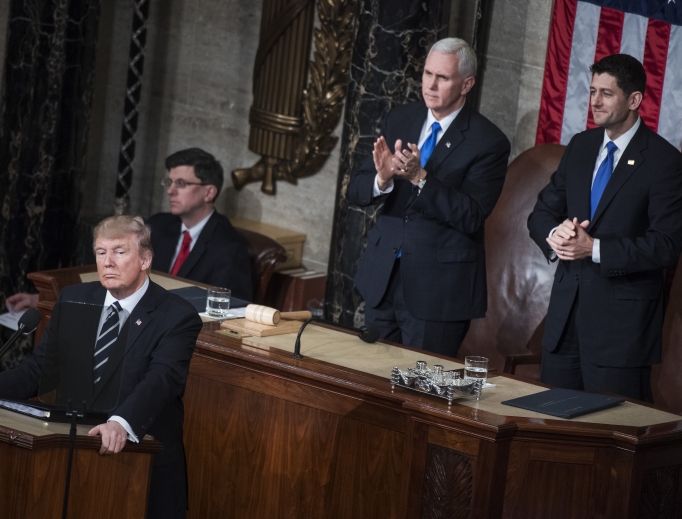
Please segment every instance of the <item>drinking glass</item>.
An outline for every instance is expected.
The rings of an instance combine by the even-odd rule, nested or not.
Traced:
[[[207,292],[206,312],[208,316],[219,319],[227,318],[229,312],[231,292],[229,289],[218,287],[210,287]]]
[[[482,380],[483,385],[486,384],[488,368],[488,358],[477,356],[467,356],[465,359],[464,379]]]

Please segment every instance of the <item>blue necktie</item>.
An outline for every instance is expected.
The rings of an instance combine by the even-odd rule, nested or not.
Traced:
[[[432,154],[436,146],[437,142],[437,136],[441,129],[441,125],[437,122],[433,122],[431,129],[431,133],[425,141],[420,149],[421,167],[424,168],[428,160]]]
[[[599,167],[592,186],[591,197],[591,215],[590,219],[592,220],[599,202],[613,171],[614,157],[615,152],[618,148],[612,140],[606,144],[608,150],[606,158],[602,162]]]
[[[123,309],[117,300],[110,307],[110,312],[102,327],[101,332],[96,342],[94,356],[94,383],[97,384],[101,378],[105,365],[108,360],[110,351],[109,347],[115,343],[119,334],[120,323],[119,312]]]

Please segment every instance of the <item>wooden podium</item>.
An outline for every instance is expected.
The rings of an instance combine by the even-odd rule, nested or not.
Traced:
[[[682,517],[682,417],[638,403],[626,402],[619,407],[571,420],[561,420],[499,404],[504,400],[544,390],[541,385],[504,375],[488,379],[496,387],[485,389],[481,401],[457,401],[450,407],[445,401],[400,388],[391,389],[389,378],[393,365],[406,369],[417,359],[445,365],[446,369],[461,367],[456,361],[395,345],[363,343],[354,336],[312,325],[302,335],[302,360],[290,358],[295,336],[232,338],[220,332],[216,323],[205,324],[192,359],[185,397],[185,443],[188,462],[190,518],[362,518],[520,518],[629,518]],[[64,280],[78,280],[78,272],[66,270],[40,274],[44,290],[59,289]]]
[[[69,445],[69,424],[48,423],[0,408],[0,519],[60,519],[62,515]],[[92,426],[80,425],[78,429],[74,452],[67,517],[75,519],[93,518],[104,519],[144,519],[146,515],[148,488],[153,454],[162,450],[160,443],[147,437],[138,444],[128,443],[123,451],[117,455],[103,456],[99,454],[101,438],[87,435]]]

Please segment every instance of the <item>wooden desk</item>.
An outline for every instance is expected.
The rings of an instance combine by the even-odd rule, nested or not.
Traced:
[[[0,408],[0,511],[0,519],[57,519],[62,517],[63,501],[67,466],[70,425],[44,422]],[[101,438],[86,435],[92,426],[79,426],[75,445],[69,497],[68,518],[129,519],[143,519],[146,515],[148,488],[153,454],[162,450],[160,443],[147,437],[138,444],[128,443],[122,452],[114,456],[101,456],[98,452],[101,445]]]
[[[185,442],[188,461],[190,518],[416,518],[457,517],[480,518],[637,518],[682,516],[682,418],[635,403],[574,420],[558,420],[499,405],[504,398],[541,390],[541,386],[506,375],[493,379],[498,389],[485,391],[480,403],[464,402],[453,404],[399,388],[392,390],[388,378],[391,366],[409,367],[418,356],[432,365],[437,359],[411,349],[389,345],[368,345],[350,336],[310,326],[303,335],[303,359],[295,360],[289,356],[295,337],[233,339],[217,332],[217,324],[206,324],[200,335],[190,369],[185,398]]]

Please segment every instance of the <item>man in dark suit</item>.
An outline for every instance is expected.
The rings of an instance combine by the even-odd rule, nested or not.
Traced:
[[[597,128],[577,134],[568,145],[557,170],[541,193],[528,222],[531,237],[550,261],[558,260],[543,337],[542,381],[560,387],[591,391],[607,391],[642,400],[649,397],[651,365],[661,361],[661,333],[664,316],[664,268],[676,264],[682,244],[682,156],[674,147],[647,127],[637,113],[647,84],[644,68],[635,58],[625,55],[611,55],[592,65],[591,108]]]
[[[7,398],[29,398],[49,391],[52,387],[44,387],[46,376],[58,367],[70,371],[62,374],[58,394],[65,396],[77,394],[90,403],[89,408],[111,412],[108,421],[93,428],[89,434],[102,437],[101,455],[121,452],[127,440],[136,442],[148,432],[164,444],[164,450],[155,456],[150,485],[148,519],[186,518],[187,502],[186,468],[183,443],[183,394],[193,351],[202,323],[192,305],[150,281],[148,275],[152,257],[149,229],[139,217],[121,216],[106,219],[96,227],[94,247],[100,281],[69,286],[60,293],[56,310],[34,352],[14,369],[0,373],[0,396]],[[68,316],[88,314],[90,319],[74,323]],[[57,353],[63,362],[49,362]]]
[[[252,287],[251,266],[246,243],[241,235],[231,224],[229,219],[215,210],[214,203],[223,185],[223,170],[219,162],[210,154],[198,148],[191,148],[174,153],[165,160],[169,176],[161,183],[167,188],[171,213],[159,213],[151,217],[148,222],[152,229],[152,242],[154,253],[152,268],[198,282],[230,289],[233,296],[248,301],[252,300]]]
[[[382,338],[455,357],[472,318],[484,317],[487,306],[484,245],[484,221],[492,211],[503,187],[510,148],[509,139],[492,123],[474,110],[465,99],[475,82],[476,56],[464,40],[449,38],[435,43],[427,58],[422,79],[423,102],[396,107],[387,114],[372,154],[353,176],[347,190],[348,200],[357,205],[384,204],[376,223],[369,233],[366,250],[358,266],[355,283],[365,301],[365,324],[378,328]]]

